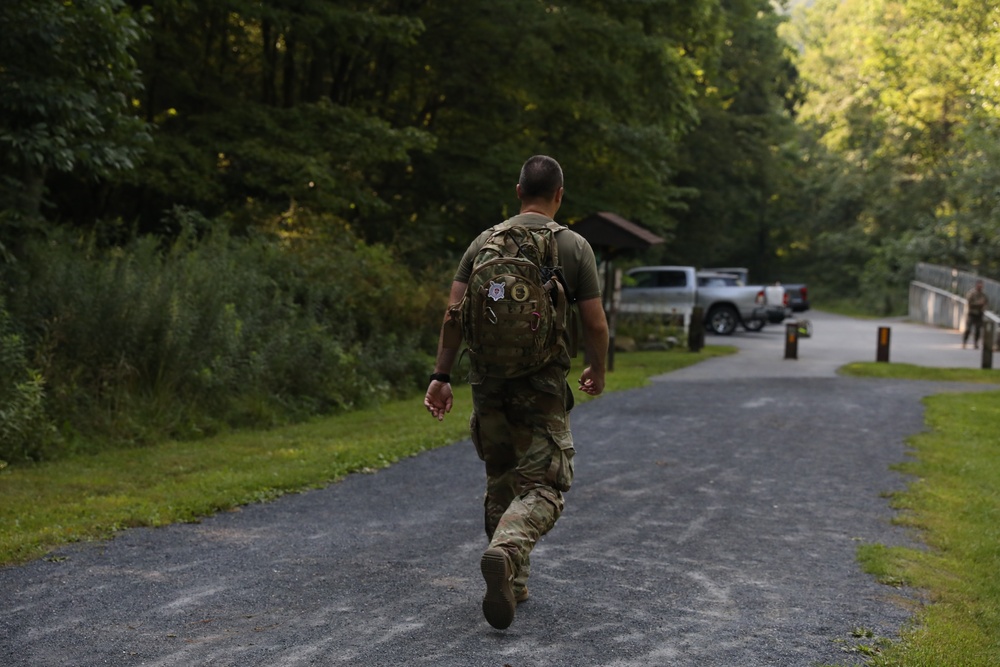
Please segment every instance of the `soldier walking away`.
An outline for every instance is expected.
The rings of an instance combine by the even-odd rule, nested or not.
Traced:
[[[988,300],[986,295],[983,291],[983,284],[982,280],[977,280],[973,289],[968,292],[966,296],[968,303],[968,308],[966,326],[963,336],[962,348],[966,348],[970,332],[974,330],[973,336],[974,344],[974,349],[978,349],[983,323],[984,313],[988,305]],[[984,344],[989,344],[989,341],[984,341]]]
[[[466,250],[451,285],[450,305],[443,322],[435,366],[423,404],[439,422],[454,406],[449,376],[464,338],[470,363],[469,379],[473,398],[471,438],[486,469],[485,528],[489,544],[479,563],[487,586],[482,605],[484,616],[493,627],[504,629],[512,623],[517,604],[527,600],[530,553],[537,541],[552,528],[564,509],[564,494],[572,484],[575,450],[568,416],[575,400],[567,381],[571,356],[569,308],[577,307],[582,323],[587,363],[579,378],[579,390],[594,396],[604,391],[608,334],[594,252],[584,237],[553,221],[564,196],[562,168],[549,156],[534,156],[524,163],[515,190],[520,202],[520,214],[481,233]]]

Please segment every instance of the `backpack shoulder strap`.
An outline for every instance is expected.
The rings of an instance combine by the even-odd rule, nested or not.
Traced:
[[[550,221],[545,224],[545,228],[551,232],[548,254],[549,258],[548,267],[559,267],[559,260],[557,236],[558,232],[568,229],[567,227],[554,221]]]

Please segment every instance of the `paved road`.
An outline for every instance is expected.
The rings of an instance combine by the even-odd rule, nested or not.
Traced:
[[[921,396],[976,387],[836,377],[833,369],[845,361],[873,359],[877,324],[811,313],[815,336],[800,342],[799,361],[785,360],[782,328],[732,337],[744,352],[668,375],[644,389],[606,395],[573,411],[578,453],[577,478],[561,522],[535,549],[531,594],[508,631],[493,631],[481,617],[481,467],[468,441],[426,453],[372,475],[356,475],[321,489],[209,518],[199,524],[127,531],[113,541],[67,547],[48,559],[0,571],[0,664],[7,667],[65,665],[235,666],[320,665],[471,667],[805,666],[825,663],[854,664],[852,630],[861,627],[891,638],[909,618],[895,591],[874,583],[854,562],[860,543],[907,544],[908,536],[890,523],[892,514],[882,494],[906,484],[889,466],[906,458],[905,438],[923,429]],[[974,352],[960,350],[957,334],[894,321],[892,359],[929,364],[978,366]],[[462,419],[469,406],[459,406],[451,418]]]
[[[799,339],[797,360],[785,360],[784,325],[769,326],[756,335],[742,332],[727,338],[712,336],[706,338],[707,344],[734,344],[744,352],[736,358],[700,364],[670,375],[673,380],[687,379],[789,377],[834,377],[838,367],[853,361],[876,362],[879,328],[889,328],[889,358],[891,362],[906,363],[924,366],[962,368],[982,368],[982,350],[973,350],[971,342],[966,350],[962,348],[959,331],[915,324],[900,318],[865,320],[812,311],[802,314],[814,325],[811,337]],[[1000,368],[1000,352],[994,358],[993,368]]]

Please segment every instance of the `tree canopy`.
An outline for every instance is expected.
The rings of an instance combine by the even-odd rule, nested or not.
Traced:
[[[790,124],[784,105],[791,69],[775,27],[780,20],[767,0],[632,0],[624,2],[510,0],[355,2],[340,0],[108,0],[77,2],[11,0],[2,17],[6,24],[46,26],[80,26],[54,53],[30,61],[14,31],[6,31],[0,61],[7,83],[29,81],[49,106],[78,112],[49,122],[56,137],[85,130],[102,138],[105,152],[70,163],[21,140],[8,139],[16,168],[10,178],[49,185],[48,219],[86,227],[101,219],[120,219],[142,231],[168,235],[177,206],[247,226],[297,205],[346,219],[369,240],[396,244],[416,263],[462,246],[470,235],[509,212],[517,167],[531,153],[549,153],[561,160],[568,175],[566,215],[571,218],[610,209],[669,237],[679,227],[719,229],[717,252],[738,258],[751,228],[752,253],[773,253],[767,209],[776,187],[772,159]],[[6,104],[18,130],[29,137],[35,125],[31,98]],[[88,120],[84,90],[111,97],[100,125]],[[81,62],[106,76],[103,88],[87,77],[66,77],[60,68]],[[698,233],[678,230],[682,248],[708,260]],[[68,175],[24,174],[39,154]],[[704,142],[717,142],[715,155],[706,155]],[[743,194],[723,193],[731,180]]]
[[[134,96],[142,86],[132,50],[144,36],[139,19],[118,0],[92,0],[88,2],[36,2],[32,0],[8,0],[0,6],[0,119],[0,146],[3,158],[0,168],[0,209],[12,209],[30,215],[39,213],[46,179],[51,172],[70,173],[84,180],[136,168],[139,154],[150,138],[147,126],[132,110]]]
[[[850,266],[855,278],[842,283],[846,290],[861,290],[880,300],[901,293],[916,261],[933,261],[996,275],[1000,269],[1000,224],[996,178],[1000,124],[1000,84],[996,73],[1000,39],[996,30],[1000,7],[984,0],[962,0],[946,3],[923,0],[820,0],[796,20],[796,39],[803,49],[798,64],[809,91],[800,110],[800,123],[818,141],[809,153],[816,172],[810,176],[818,194],[810,233],[817,262],[826,265],[831,280],[842,266]]]

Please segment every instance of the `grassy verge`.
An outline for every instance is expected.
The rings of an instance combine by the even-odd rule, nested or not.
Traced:
[[[913,626],[905,630],[900,642],[873,641],[865,647],[870,665],[881,667],[991,667],[998,664],[1000,653],[1000,441],[1000,397],[994,392],[963,394],[942,394],[926,399],[928,431],[911,438],[914,458],[898,467],[914,479],[907,490],[894,496],[891,503],[899,510],[898,522],[916,530],[929,549],[911,549],[872,544],[861,546],[858,557],[864,568],[889,586],[912,586],[925,592],[929,603],[919,608]],[[854,375],[916,379],[1000,383],[1000,371],[921,368],[907,365],[870,363],[847,366],[842,371]]]
[[[923,367],[911,364],[868,362],[858,362],[845,365],[838,370],[840,374],[862,377],[957,382],[991,384],[1000,384],[1000,370],[996,369],[987,370],[968,368],[941,368]]]
[[[105,538],[124,528],[192,521],[215,512],[327,484],[353,472],[372,471],[422,451],[467,438],[471,396],[469,386],[457,386],[454,412],[439,424],[424,411],[421,397],[386,404],[381,407],[276,430],[239,432],[192,442],[169,442],[147,448],[111,451],[33,466],[13,467],[0,471],[0,565],[10,565],[37,558],[68,542]],[[607,392],[643,386],[650,376],[668,372],[711,357],[736,352],[732,347],[709,347],[696,354],[684,351],[617,354],[614,372],[608,375]],[[577,401],[594,399],[577,391]]]
[[[814,296],[811,300],[812,307],[830,313],[862,319],[874,319],[881,316],[874,313],[869,309],[861,305],[857,299],[853,299],[833,297],[827,298]]]

